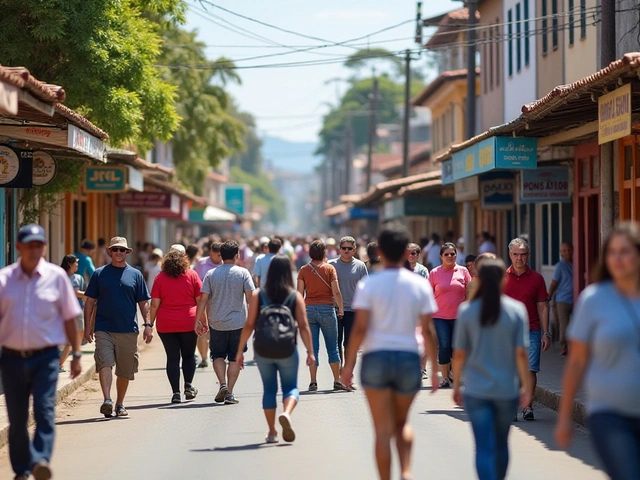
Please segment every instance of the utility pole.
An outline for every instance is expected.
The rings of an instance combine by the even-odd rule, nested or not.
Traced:
[[[345,158],[344,189],[344,194],[348,195],[350,192],[351,175],[352,159],[352,119],[350,114],[348,112],[346,119],[347,122],[345,130],[345,146],[344,150]]]
[[[409,125],[409,121],[411,113],[410,102],[411,76],[411,69],[410,65],[411,61],[411,52],[408,48],[405,52],[405,90],[404,107],[403,130],[403,153],[402,176],[405,177],[409,176],[410,167],[409,162],[409,144],[410,138]]]
[[[466,111],[466,139],[472,138],[476,133],[476,48],[475,44],[476,38],[476,33],[475,29],[477,24],[476,18],[477,8],[477,0],[467,0],[466,4],[468,11],[468,30],[466,39],[467,43],[467,88]]]
[[[613,173],[614,151],[614,146],[613,142],[608,142],[600,145],[600,162],[601,211],[600,226],[600,241],[603,243],[612,230],[614,222],[614,177]],[[607,67],[610,63],[616,60],[616,23],[615,18],[616,0],[601,0],[600,45],[600,69]]]
[[[367,161],[366,172],[366,186],[365,191],[369,190],[371,186],[372,166],[372,159],[374,146],[376,138],[376,128],[377,121],[376,114],[378,90],[378,80],[375,74],[375,69],[373,75],[373,79],[372,92],[369,97],[369,108],[370,110],[369,121]]]
[[[335,139],[331,143],[330,151],[331,159],[331,169],[329,177],[330,179],[330,193],[332,205],[336,204],[340,195],[340,178],[338,164],[338,158],[337,145]]]

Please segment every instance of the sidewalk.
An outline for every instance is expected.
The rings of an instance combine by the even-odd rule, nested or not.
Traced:
[[[548,351],[542,353],[541,360],[541,371],[538,375],[538,382],[534,400],[552,409],[557,411],[561,397],[562,389],[562,378],[567,357],[560,356],[560,347],[555,342]],[[586,398],[584,388],[580,388],[575,399],[573,413],[573,420],[583,425],[585,424],[586,418],[585,404]]]

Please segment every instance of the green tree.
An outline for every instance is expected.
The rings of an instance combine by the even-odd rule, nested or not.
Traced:
[[[51,0],[44,1],[0,0],[0,10],[3,16],[0,31],[0,62],[6,65],[25,66],[38,78],[48,82],[62,85],[67,93],[66,105],[75,109],[109,133],[113,145],[132,143],[144,148],[149,147],[153,139],[167,140],[178,126],[179,118],[174,105],[175,88],[162,80],[155,65],[161,48],[160,23],[151,19],[156,18],[168,23],[183,21],[185,4],[183,0]]]
[[[229,82],[240,82],[240,78],[233,69],[233,63],[224,57],[214,61],[207,60],[204,44],[196,40],[196,32],[189,32],[170,24],[165,26],[163,33],[164,42],[160,59],[161,65],[184,66],[196,64],[206,68],[161,68],[162,79],[177,87],[176,107],[182,119],[173,139],[174,162],[179,180],[197,194],[201,193],[205,176],[210,167],[217,166],[220,160],[243,148],[243,139],[247,130],[242,120],[234,117],[234,108],[231,100],[224,88]]]

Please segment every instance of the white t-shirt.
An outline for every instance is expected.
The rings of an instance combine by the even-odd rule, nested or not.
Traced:
[[[405,351],[419,353],[419,345],[416,336],[416,327],[420,325],[420,315],[433,313],[438,309],[431,285],[422,277],[404,268],[383,270],[362,280],[358,285],[352,306],[354,310],[362,309],[370,311],[369,326],[362,347],[364,353],[369,353],[375,351]]]

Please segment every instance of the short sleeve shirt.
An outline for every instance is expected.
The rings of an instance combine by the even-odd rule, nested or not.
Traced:
[[[160,299],[161,303],[157,315],[157,330],[161,333],[188,332],[194,329],[197,304],[197,299],[201,294],[202,282],[195,271],[189,270],[175,279],[164,272],[160,272],[154,281],[151,293],[152,299]]]
[[[472,278],[467,269],[456,264],[452,269],[445,269],[441,266],[437,267],[430,272],[428,279],[433,289],[438,307],[438,311],[434,314],[434,318],[450,320],[456,319],[459,305],[466,300],[467,287]]]
[[[331,285],[333,281],[337,281],[337,273],[334,267],[324,262],[323,264],[315,266],[308,264],[302,267],[298,275],[298,280],[303,282],[305,287],[305,305],[333,305],[334,303]]]
[[[212,329],[219,331],[230,331],[244,328],[247,316],[247,309],[245,299],[245,293],[256,289],[248,269],[231,264],[223,264],[208,272],[204,279],[201,292],[210,295],[209,308],[209,324]]]
[[[92,258],[88,256],[81,252],[76,252],[75,255],[78,259],[78,269],[76,273],[81,276],[88,278],[91,278],[95,271],[95,267]]]
[[[254,275],[260,277],[260,283],[259,288],[264,288],[266,284],[268,270],[271,262],[276,255],[270,253],[265,255],[256,261],[253,271]]]
[[[428,278],[429,276],[429,270],[423,265],[419,263],[416,263],[415,268],[414,266],[413,272],[419,275],[424,278]]]
[[[339,285],[344,305],[344,311],[352,311],[352,302],[356,291],[356,287],[359,281],[369,275],[365,263],[355,258],[350,262],[346,263],[339,258],[329,261],[328,263],[333,266],[336,270]]]
[[[528,313],[531,331],[537,331],[541,329],[540,320],[537,307],[539,302],[544,302],[548,300],[547,290],[544,278],[537,272],[528,267],[522,275],[516,275],[512,265],[507,270],[508,278],[504,293],[510,297],[524,303]]]
[[[562,259],[555,267],[553,277],[552,279],[558,283],[556,291],[556,302],[573,304],[573,264],[571,264]]]
[[[74,291],[85,291],[86,285],[83,277],[77,274],[68,275],[70,280]],[[81,298],[77,298],[79,305],[83,310],[84,306],[84,302]]]
[[[86,296],[97,300],[97,306],[95,324],[95,331],[103,331],[115,333],[139,333],[137,317],[137,306],[139,302],[147,301],[151,298],[145,281],[141,272],[127,264],[124,268],[108,264],[97,269],[92,276],[86,291]]]

